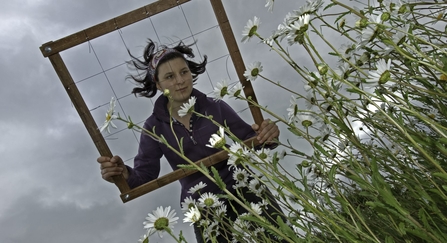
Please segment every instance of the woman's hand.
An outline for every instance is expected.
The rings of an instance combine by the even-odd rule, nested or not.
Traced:
[[[265,142],[269,143],[274,142],[278,139],[280,132],[278,126],[269,119],[265,119],[261,124],[260,126],[256,124],[252,124],[252,129],[256,131],[257,135],[257,138],[261,144]]]
[[[122,174],[127,181],[128,177],[128,172],[127,168],[122,160],[119,156],[115,156],[111,158],[106,156],[102,156],[97,159],[98,164],[99,162],[100,164],[100,168],[101,174],[103,179],[112,183],[114,183],[113,176],[121,175]]]

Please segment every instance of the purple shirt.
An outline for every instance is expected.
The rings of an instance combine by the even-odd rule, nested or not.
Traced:
[[[212,123],[209,119],[197,117],[193,114],[191,119],[192,123],[191,131],[180,123],[174,121],[172,129],[170,125],[170,118],[167,106],[168,98],[162,95],[156,100],[153,113],[145,122],[144,128],[150,131],[154,130],[157,135],[163,135],[170,145],[179,150],[176,138],[173,134],[172,130],[173,129],[179,141],[183,138],[183,149],[186,157],[195,162],[201,159],[210,156],[220,150],[212,148],[206,146],[209,142],[211,135],[217,133],[218,127]],[[177,164],[189,164],[165,145],[149,136],[142,133],[140,139],[138,153],[134,160],[134,169],[128,167],[129,171],[129,177],[127,181],[130,187],[133,188],[155,179],[159,176],[160,168],[160,158],[164,155],[173,170],[178,169]],[[228,104],[221,100],[217,102],[194,88],[191,95],[196,97],[195,111],[204,115],[212,115],[214,120],[220,124],[228,126],[231,132],[241,140],[245,140],[256,135],[255,131],[245,122],[236,113]],[[201,190],[201,193],[207,192],[222,193],[218,187],[206,177],[199,172],[197,172],[180,180],[181,186],[181,201],[190,194],[186,192],[201,181],[207,184],[207,187]],[[219,172],[222,179],[226,184],[229,191],[234,192],[233,186],[235,182],[226,160],[213,165]],[[198,199],[197,193],[191,197]]]

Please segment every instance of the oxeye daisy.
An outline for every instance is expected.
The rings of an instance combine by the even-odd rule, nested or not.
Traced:
[[[271,12],[273,11],[274,1],[275,0],[266,0],[266,4],[265,7],[269,9],[267,10]]]
[[[244,77],[245,77],[250,81],[255,81],[259,74],[263,71],[263,66],[262,68],[261,62],[255,62],[248,65],[248,69],[244,72]]]
[[[256,196],[261,197],[262,193],[265,188],[265,185],[261,184],[261,183],[258,179],[254,178],[255,179],[250,180],[249,184],[248,188],[249,186],[250,191],[256,194]]]
[[[248,173],[245,169],[241,168],[236,168],[236,169],[233,173],[233,179],[239,184],[245,186],[247,186],[247,182],[249,178],[249,174]]]
[[[188,113],[192,113],[194,111],[194,107],[196,102],[196,97],[192,96],[191,96],[188,101],[188,102],[183,104],[178,111],[178,115],[181,117],[182,117],[188,114]]]
[[[238,83],[234,85],[228,90],[228,94],[233,97],[236,98],[240,97],[241,95],[241,91],[242,93],[243,88],[242,84],[240,82],[236,82]]]
[[[199,206],[204,207],[218,207],[222,205],[219,201],[217,196],[215,194],[208,192],[203,194],[202,194],[200,198],[198,199],[199,205]]]
[[[259,150],[256,150],[255,152],[256,156],[254,156],[256,161],[259,163],[271,163],[273,160],[273,156],[271,150],[267,148],[263,148]]]
[[[106,113],[106,119],[102,126],[99,128],[100,132],[103,132],[105,128],[106,130],[107,128],[107,132],[110,133],[110,126],[111,126],[116,129],[118,127],[111,121],[118,118],[118,116],[116,115],[114,110],[116,105],[115,103],[116,101],[114,97],[112,97],[110,102],[108,111]]]
[[[407,35],[409,27],[407,26],[404,28],[398,28],[396,32],[393,36],[393,40],[392,38],[393,43],[397,46],[402,45],[405,41],[405,39]],[[389,54],[391,52],[396,49],[395,48],[394,45],[387,45],[387,47],[385,49],[385,55]]]
[[[262,214],[262,210],[260,206],[261,205],[259,205],[256,203],[251,202],[250,205],[251,208],[255,214],[260,215]]]
[[[221,206],[216,209],[215,213],[216,217],[223,218],[225,217],[227,212],[227,208],[226,204],[222,204]]]
[[[311,126],[316,124],[317,122],[316,118],[315,117],[312,113],[308,112],[301,112],[296,116],[297,120],[303,127],[307,128]]]
[[[248,152],[240,143],[235,142],[230,146],[229,150],[230,150],[229,154],[229,158],[227,162],[227,165],[229,165],[229,170],[230,170],[234,167],[236,167],[241,164],[241,163]]]
[[[138,241],[138,243],[147,243],[148,241],[148,235],[147,234],[143,234]]]
[[[183,202],[181,202],[181,208],[183,212],[188,211],[188,210],[196,205],[196,200],[194,199],[190,196],[189,196],[185,198]],[[192,187],[190,190],[191,191]]]
[[[210,144],[205,145],[208,147],[215,148],[222,148],[226,144],[224,128],[223,127],[219,127],[219,130],[217,134],[212,134],[211,139],[210,137],[209,141]]]
[[[220,235],[219,224],[217,221],[214,221],[214,222],[210,224],[206,227],[205,226],[203,234],[205,241],[206,242],[212,242],[212,239],[216,239],[216,237]]]
[[[201,214],[197,206],[194,206],[190,208],[189,211],[184,214],[185,218],[183,220],[184,223],[191,222],[190,226],[197,222],[201,219]]]
[[[169,206],[163,209],[163,208],[164,207],[160,206],[146,217],[147,222],[146,220],[143,224],[144,224],[144,228],[148,229],[147,233],[148,237],[156,232],[158,232],[159,237],[163,237],[163,232],[167,229],[173,230],[173,225],[177,224],[178,217],[175,217],[176,214],[174,209],[171,212],[171,207]]]
[[[291,122],[295,119],[298,113],[298,108],[297,99],[292,95],[290,100],[290,104],[286,111],[288,111],[288,121]]]
[[[219,100],[223,99],[225,95],[229,94],[228,91],[228,83],[226,79],[225,79],[220,82],[217,83],[216,86],[213,91],[213,96],[214,100],[218,101]]]
[[[365,80],[368,82],[373,86],[377,86],[379,84],[384,84],[390,80],[391,74],[390,70],[391,66],[391,60],[390,58],[387,62],[383,59],[380,59],[376,64],[376,70],[374,71],[369,71],[369,74],[367,79]]]
[[[331,128],[326,125],[323,125],[320,129],[320,136],[323,142],[327,140],[329,138],[332,131]]]
[[[379,24],[383,23],[382,22],[382,17],[381,19],[382,14],[376,15],[378,16],[369,15],[366,28],[363,29],[361,33],[360,40],[360,44],[359,42],[358,47],[363,47],[367,44],[374,40],[376,38],[379,28]],[[364,21],[364,18],[363,20],[360,21]]]
[[[306,96],[305,103],[306,109],[310,110],[316,106],[317,104],[317,100],[314,93],[313,92],[309,92]]]
[[[289,28],[290,30],[295,32],[296,33],[303,33],[307,31],[309,22],[310,20],[310,16],[307,14],[303,14],[305,15],[302,15],[295,21],[291,24]]]
[[[256,34],[257,29],[260,24],[260,19],[257,17],[255,15],[253,20],[248,20],[247,24],[244,28],[243,32],[242,33],[243,37],[241,41],[244,43],[249,41],[252,36]]]
[[[304,14],[312,14],[316,12],[324,3],[324,0],[307,0],[305,5],[301,6],[299,10],[296,10],[294,11],[296,15],[300,16]]]
[[[207,186],[207,184],[202,182],[202,181],[200,182],[196,185],[192,187],[188,190],[188,193],[193,194],[199,191]]]

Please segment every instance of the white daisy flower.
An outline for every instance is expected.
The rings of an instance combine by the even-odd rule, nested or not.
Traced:
[[[212,242],[212,239],[216,239],[216,237],[220,235],[219,223],[216,221],[214,221],[214,222],[210,224],[206,227],[204,229],[203,236],[205,240],[205,242]]]
[[[326,141],[329,137],[332,132],[331,128],[329,126],[325,125],[323,125],[320,129],[320,136],[322,139],[322,141]]]
[[[233,173],[233,179],[241,186],[247,186],[247,182],[249,178],[249,174],[248,173],[245,169],[241,168],[236,168],[236,169]]]
[[[148,217],[146,217],[147,222],[146,220],[143,224],[144,224],[144,228],[148,230],[147,233],[148,237],[156,232],[158,232],[159,237],[162,238],[163,236],[163,232],[168,228],[172,230],[174,225],[177,223],[178,217],[175,217],[176,214],[174,209],[171,212],[171,207],[169,206],[164,209],[161,205],[160,207],[159,207],[151,213],[148,213]]]
[[[300,123],[303,127],[307,128],[311,126],[316,124],[317,122],[316,118],[315,117],[312,113],[308,112],[301,112],[296,116],[297,120],[296,122]]]
[[[307,14],[303,14],[305,15],[302,15],[288,27],[290,31],[299,32],[303,33],[303,32],[307,31],[309,22],[310,20],[310,16]]]
[[[253,20],[249,19],[246,26],[245,26],[243,31],[242,34],[243,37],[241,41],[244,43],[249,41],[252,36],[256,34],[257,29],[260,24],[261,23],[259,18],[255,16]]]
[[[349,144],[349,140],[347,139],[340,139],[337,145],[338,149],[342,152],[347,148]]]
[[[263,71],[263,66],[262,68],[261,62],[257,62],[259,61],[252,63],[248,65],[248,69],[244,72],[244,76],[247,80],[251,81],[255,81],[259,74],[260,73]]]
[[[240,97],[241,95],[242,90],[243,92],[243,87],[241,83],[239,82],[236,83],[236,84],[231,87],[228,91],[228,94],[233,97],[236,98]]]
[[[286,150],[283,149],[281,152],[275,152],[276,156],[277,159],[280,160],[284,159],[284,158],[287,154]]]
[[[195,206],[196,204],[196,200],[194,199],[190,196],[189,196],[185,198],[183,202],[181,202],[181,207],[182,211],[186,212],[187,211],[191,208]],[[190,193],[190,191],[194,188],[192,188],[187,192]],[[197,191],[196,189],[195,191]]]
[[[222,205],[219,201],[217,196],[215,194],[208,192],[205,193],[200,196],[199,200],[198,198],[199,206],[204,207],[218,207]]]
[[[148,235],[147,234],[143,234],[138,241],[138,243],[142,243],[147,242],[149,241],[146,241],[148,237]]]
[[[342,44],[339,49],[338,53],[342,55],[341,56],[348,60],[350,60],[352,56],[355,52],[357,49],[356,50],[356,45],[351,43],[347,43],[349,44]]]
[[[215,148],[222,148],[226,143],[225,136],[225,132],[223,127],[219,127],[219,130],[217,134],[212,134],[211,139],[210,137],[209,141],[210,144],[205,145],[208,147]]]
[[[192,187],[188,190],[188,193],[193,194],[199,191],[207,186],[207,184],[202,182],[202,181],[200,182],[196,185]]]
[[[241,219],[241,217],[246,216],[249,214],[247,213],[242,213],[233,223],[233,229],[237,232],[243,232],[249,230],[251,227],[251,225],[249,221]]]
[[[249,184],[248,188],[249,186],[250,191],[256,194],[256,196],[261,197],[262,193],[265,188],[265,185],[261,184],[261,183],[258,179],[254,178],[255,179],[250,180]]]
[[[191,222],[190,226],[191,226],[197,222],[201,219],[201,214],[197,206],[196,206],[189,208],[189,211],[184,214],[185,218],[183,220],[184,223]]]
[[[312,92],[311,94],[311,92],[306,95],[305,103],[306,109],[310,110],[314,108],[317,104],[317,101],[314,93]]]
[[[106,113],[106,119],[99,129],[101,133],[105,130],[103,129],[107,129],[107,131],[110,135],[110,126],[111,126],[116,129],[118,127],[111,121],[118,118],[118,116],[114,114],[115,112],[114,110],[116,105],[115,102],[116,102],[114,97],[112,97],[110,102],[108,111]]]
[[[274,43],[274,39],[275,35],[274,33],[273,35],[267,38],[264,38],[261,42],[269,46],[270,47],[272,47]]]
[[[368,20],[369,24],[362,30],[360,38],[360,42],[357,47],[362,47],[371,42],[376,36],[377,31],[379,28],[379,24],[383,23],[381,18],[382,14],[381,13],[376,16],[370,15],[368,16]]]
[[[309,92],[312,88],[312,86],[308,84],[305,84],[303,87],[303,89],[307,92]]]
[[[229,169],[230,171],[233,167],[237,167],[246,156],[248,153],[249,155],[249,151],[239,143],[234,142],[230,147],[229,150],[230,150],[229,154],[229,158],[227,162],[227,165],[229,165]]]
[[[225,217],[227,212],[227,208],[226,204],[222,204],[221,206],[216,209],[215,213],[216,217],[223,218]]]
[[[390,71],[391,65],[391,60],[390,58],[387,62],[383,59],[380,59],[376,64],[376,70],[374,71],[369,71],[369,74],[367,79],[366,80],[367,82],[372,83],[373,87],[379,84],[385,84],[390,79],[391,75]]]
[[[324,0],[307,0],[305,5],[300,7],[300,9],[294,11],[296,15],[300,16],[304,14],[312,14],[319,10],[320,7],[324,4]]]
[[[255,155],[255,160],[259,163],[272,163],[273,159],[273,155],[271,150],[267,148],[263,148],[259,150],[257,150],[255,151],[256,157]]]
[[[183,104],[178,111],[178,115],[181,117],[182,117],[188,114],[188,113],[192,113],[194,111],[194,107],[196,102],[196,97],[192,96],[191,96],[188,101],[188,102]]]
[[[268,11],[273,12],[274,0],[266,0],[266,4],[265,7],[268,8]]]
[[[297,115],[299,110],[298,109],[297,99],[292,95],[290,100],[290,104],[286,111],[288,111],[288,121],[290,122],[294,121]]]
[[[409,26],[407,25],[406,27],[397,29],[396,33],[393,36],[393,40],[392,40],[395,45],[398,46],[404,43],[405,41],[405,37],[406,37],[408,32]],[[385,55],[390,53],[391,52],[395,49],[394,45],[387,45],[387,46],[385,49]]]
[[[228,81],[225,79],[221,80],[223,81],[217,83],[216,86],[213,91],[213,97],[215,101],[223,99],[225,95],[229,94],[228,91]]]
[[[251,202],[250,205],[251,208],[255,214],[260,215],[262,214],[262,208],[256,203]]]

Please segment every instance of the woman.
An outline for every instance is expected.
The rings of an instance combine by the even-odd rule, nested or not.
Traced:
[[[206,146],[212,134],[217,133],[218,127],[208,119],[189,113],[183,116],[179,116],[178,112],[181,106],[194,96],[196,100],[193,111],[206,115],[211,115],[214,121],[227,126],[234,135],[243,140],[256,136],[260,143],[273,142],[277,139],[280,133],[278,127],[267,119],[259,126],[255,124],[251,126],[244,122],[229,105],[222,101],[216,101],[192,87],[200,74],[204,73],[207,60],[206,55],[202,63],[197,63],[187,59],[194,57],[192,49],[181,42],[174,48],[162,46],[157,52],[155,43],[149,40],[142,61],[132,55],[131,64],[137,69],[145,72],[144,79],[139,76],[129,76],[140,85],[133,89],[132,93],[149,98],[153,97],[159,91],[169,95],[162,95],[158,97],[154,105],[153,113],[144,124],[144,128],[164,137],[174,149],[179,149],[178,141],[182,140],[182,145],[185,156],[193,162],[209,156],[220,150]],[[131,189],[157,178],[160,170],[160,158],[164,155],[173,170],[178,169],[177,165],[188,163],[162,143],[147,135],[142,134],[140,141],[138,153],[134,160],[134,168],[125,166],[120,156],[98,158],[103,179],[113,183],[112,176],[123,174]],[[215,194],[224,194],[217,186],[201,173],[195,173],[180,180],[181,186],[181,201],[188,197],[198,200],[199,194],[187,192],[198,183],[206,183],[206,187],[200,190],[201,194],[208,192]],[[213,165],[218,171],[228,190],[235,194],[233,174],[226,161]],[[244,212],[242,208],[236,208],[238,212],[229,212],[227,216],[233,220],[240,214]],[[204,242],[202,238],[201,229],[195,225],[195,231],[198,242]],[[222,233],[218,242],[225,242],[229,238]],[[245,197],[251,197],[253,202],[260,199],[251,194]],[[278,208],[277,204],[272,200],[275,204],[273,208]]]

